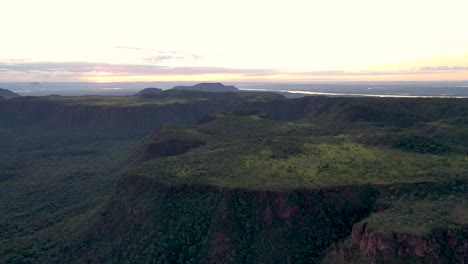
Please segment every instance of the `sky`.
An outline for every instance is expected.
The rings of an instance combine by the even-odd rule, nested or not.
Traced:
[[[0,82],[65,81],[108,82],[131,81],[275,81],[281,82],[332,81],[424,81],[468,80],[468,15],[468,0],[290,0],[196,0],[133,0],[129,1],[113,0],[0,0]]]

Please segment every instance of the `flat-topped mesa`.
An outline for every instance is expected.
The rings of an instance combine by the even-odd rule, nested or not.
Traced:
[[[156,95],[157,95],[163,91],[163,90],[159,88],[149,87],[147,88],[146,88],[137,93],[136,96],[146,97],[150,97]]]
[[[7,99],[13,98],[21,96],[20,95],[13,92],[7,89],[0,88],[0,97],[4,97],[2,98]]]
[[[269,118],[263,111],[246,110],[221,113],[209,116],[190,126],[168,126],[161,129],[142,144],[137,158],[133,159],[130,164],[140,164],[132,169],[131,175],[140,175],[158,180],[168,184],[190,184],[213,185],[225,188],[274,190],[317,189],[347,185],[392,184],[436,180],[442,176],[437,170],[449,170],[457,167],[458,162],[463,160],[463,150],[454,148],[441,141],[441,146],[446,146],[447,152],[424,148],[418,149],[400,147],[400,145],[389,142],[383,145],[364,140],[361,135],[376,130],[372,127],[362,128],[358,135],[347,129],[338,129],[327,121],[301,122],[284,122]],[[420,174],[414,174],[424,164],[435,164],[439,159],[449,154],[454,158],[444,164],[429,168]],[[421,157],[425,157],[422,164]],[[436,147],[435,143],[429,142]]]
[[[175,90],[190,90],[208,92],[236,92],[240,90],[234,86],[227,86],[221,83],[200,83],[192,86],[176,86],[172,88]]]
[[[72,256],[89,256],[88,261],[98,263],[104,259],[111,263],[126,261],[144,263],[153,261],[175,263],[319,263],[381,263],[447,263],[451,259],[463,264],[466,236],[466,171],[464,127],[453,125],[463,122],[453,118],[465,118],[467,109],[466,102],[455,100],[413,100],[370,98],[336,98],[312,97],[285,101],[251,102],[245,107],[213,113],[192,125],[165,125],[156,130],[145,139],[122,167],[122,173],[111,200],[75,248],[77,253],[60,255],[58,263],[69,263]],[[207,97],[244,97],[252,93],[212,93],[170,90],[161,94],[203,94]],[[433,141],[409,137],[415,133],[433,137]],[[439,145],[447,144],[447,151],[439,151]],[[457,138],[456,144],[440,139]],[[374,115],[368,113],[373,109],[381,110]],[[367,262],[360,261],[361,257],[370,258]],[[416,113],[411,116],[405,115],[411,110]],[[351,112],[344,118],[339,115]],[[427,231],[427,236],[417,235]],[[402,137],[405,144],[398,144]],[[378,133],[378,138],[369,138]]]

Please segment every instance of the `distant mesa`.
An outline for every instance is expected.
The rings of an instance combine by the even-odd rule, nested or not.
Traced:
[[[190,90],[208,92],[236,92],[240,90],[234,86],[228,86],[224,85],[221,83],[200,83],[192,86],[176,86],[172,89],[175,90]]]
[[[158,94],[162,92],[163,90],[159,88],[150,87],[142,90],[135,95],[140,96],[150,96]]]
[[[18,97],[21,95],[15,93],[11,91],[6,89],[0,88],[0,97],[2,97],[6,99],[8,99]]]

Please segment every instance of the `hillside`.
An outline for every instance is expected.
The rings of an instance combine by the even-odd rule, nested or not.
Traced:
[[[8,99],[18,97],[21,95],[15,93],[11,91],[6,89],[0,88],[0,97],[2,97],[6,99]]]

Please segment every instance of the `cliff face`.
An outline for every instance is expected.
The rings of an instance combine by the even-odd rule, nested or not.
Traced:
[[[367,263],[468,263],[468,234],[466,229],[455,229],[449,230],[437,229],[426,235],[420,235],[399,233],[393,232],[389,234],[382,234],[371,229],[366,222],[361,222],[353,226],[351,237],[349,243],[334,244],[331,251],[322,263],[359,263],[364,260]]]
[[[120,107],[104,106],[82,105],[68,105],[55,102],[36,100],[8,100],[0,102],[0,126],[24,128],[64,129],[73,131],[106,132],[113,134],[136,134],[143,135],[160,126],[165,123],[174,123],[178,124],[191,123],[209,114],[225,110],[230,108],[230,102],[221,100],[220,101],[198,102],[183,104],[175,104],[145,107]]]
[[[409,98],[405,99],[397,98],[338,98],[315,96],[280,101],[260,102],[254,102],[247,106],[248,108],[261,110],[269,114],[272,119],[281,120],[295,120],[303,118],[315,118],[327,121],[350,122],[374,122],[389,125],[407,127],[422,121],[434,121],[445,118],[451,118],[455,116],[468,116],[467,100],[463,100],[440,98]]]
[[[71,254],[78,254],[74,250],[80,251],[79,255],[85,255],[94,262],[105,263],[128,260],[144,263],[154,261],[166,261],[170,263],[257,263],[261,262],[270,263],[279,262],[284,263],[317,262],[332,242],[348,235],[352,225],[367,215],[371,210],[376,194],[375,189],[364,187],[347,187],[324,190],[296,190],[286,192],[226,189],[206,186],[190,186],[186,185],[170,186],[152,179],[136,176],[124,176],[119,183],[113,201],[95,225],[89,231],[84,243],[70,247]],[[86,244],[94,246],[86,248]]]
[[[382,235],[372,231],[366,223],[360,223],[353,226],[352,239],[353,243],[359,246],[359,249],[369,255],[380,255],[385,259],[394,256],[404,257],[405,256],[413,256],[427,262],[443,263],[442,259],[444,255],[453,257],[453,260],[460,263],[468,261],[468,253],[465,249],[468,249],[468,242],[463,234],[463,230],[435,230],[430,234],[425,236],[421,235],[406,234],[400,233],[393,233],[388,236]]]
[[[112,104],[116,97],[99,97],[100,106],[92,103],[97,98],[77,97],[70,99],[59,97],[55,98],[51,97],[24,97],[0,101],[0,125],[9,128],[44,129],[80,131],[119,134],[137,134],[141,136],[166,123],[183,124],[192,123],[210,114],[236,110],[245,108],[249,99],[249,94],[242,96],[236,93],[208,93],[197,91],[183,91],[170,90],[153,94],[148,97],[121,97],[121,101],[133,100],[135,106]],[[275,96],[266,100],[275,100]],[[281,104],[281,101],[275,101],[276,104]]]
[[[147,106],[103,106],[80,104],[69,105],[51,100],[39,100],[23,97],[10,100],[3,100],[0,104],[0,126],[4,125],[10,127],[40,127],[50,129],[60,129],[91,130],[120,133],[129,132],[144,134],[165,123],[192,123],[209,114],[243,109],[260,110],[268,114],[271,119],[278,120],[296,120],[306,118],[314,118],[330,121],[351,122],[362,121],[387,123],[391,125],[408,126],[419,120],[431,121],[456,116],[468,115],[465,101],[438,99],[421,99],[417,102],[413,100],[397,100],[373,98],[369,100],[361,98],[341,98],[309,97],[286,100],[271,100],[264,102],[250,102],[235,93],[205,93],[193,91],[179,91],[172,90],[159,93],[159,97],[189,98],[206,96],[205,100],[181,103]],[[380,105],[388,105],[380,109]],[[431,112],[424,110],[431,108]]]

